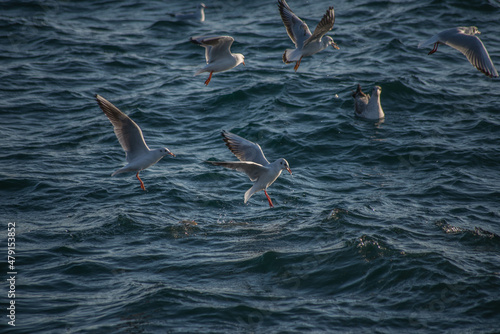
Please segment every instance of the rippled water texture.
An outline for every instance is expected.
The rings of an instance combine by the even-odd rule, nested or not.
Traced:
[[[498,333],[500,320],[500,148],[500,81],[479,73],[459,51],[443,45],[433,56],[416,45],[448,27],[476,25],[495,65],[500,67],[500,4],[496,1],[289,1],[290,7],[314,29],[328,6],[335,5],[336,21],[331,35],[341,50],[328,49],[303,60],[297,74],[281,61],[282,51],[293,46],[281,21],[275,1],[206,1],[206,22],[176,22],[168,13],[193,9],[198,2],[172,1],[5,1],[0,4],[0,96],[0,164],[0,216],[3,223],[1,277],[7,278],[7,222],[16,223],[16,333],[406,333]],[[260,144],[269,160],[287,158],[294,175],[283,174],[268,190],[276,208],[270,209],[262,191],[243,204],[243,194],[252,184],[244,174],[203,162],[207,160],[236,160],[219,136],[223,128]],[[167,157],[140,174],[148,191],[142,191],[133,173],[111,177],[111,173],[125,164],[124,154],[109,123],[92,96],[99,93],[133,118],[142,128],[149,147],[168,147],[177,157]],[[192,35],[228,34],[236,38],[231,51],[244,53],[246,65],[214,75],[208,87],[204,85],[207,73],[194,77],[194,72],[204,64],[204,49],[188,42]],[[359,82],[367,93],[380,84],[386,121],[377,122],[355,119],[351,94]],[[7,329],[7,284],[2,285],[1,329]]]

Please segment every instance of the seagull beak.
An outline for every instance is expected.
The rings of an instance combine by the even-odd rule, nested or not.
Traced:
[[[170,152],[168,152],[171,156],[176,157],[176,155],[174,153]]]
[[[339,47],[338,46],[335,42],[332,41],[331,46],[332,44],[332,47],[338,50],[339,49],[341,48]]]
[[[288,172],[292,175],[292,172],[290,168],[288,167],[286,168]]]
[[[245,62],[243,60],[242,64],[245,66],[246,66]]]

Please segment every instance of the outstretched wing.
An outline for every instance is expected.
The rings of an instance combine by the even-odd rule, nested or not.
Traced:
[[[488,52],[480,39],[474,35],[470,35],[460,32],[455,34],[451,34],[443,38],[443,43],[456,49],[463,53],[467,58],[471,64],[484,74],[490,77],[498,77],[498,73],[492,62]]]
[[[234,42],[234,38],[230,36],[215,36],[211,37],[191,37],[190,40],[191,42],[202,46],[206,48],[205,57],[207,63],[211,63],[217,59],[231,56],[230,48],[233,42]]]
[[[278,0],[278,5],[281,17],[287,31],[288,35],[293,42],[297,48],[301,48],[306,40],[311,37],[311,33],[306,23],[301,20],[297,15],[295,15],[288,5],[285,0]]]
[[[135,157],[150,150],[145,141],[140,127],[130,118],[108,101],[98,94],[95,97],[98,104],[101,109],[106,115],[114,127],[114,131],[123,149],[126,153],[126,158],[127,162],[133,161]]]
[[[260,165],[266,166],[270,163],[266,158],[260,146],[256,143],[254,143],[232,133],[226,131],[222,131],[221,134],[226,145],[229,149],[239,160],[249,162],[253,162]]]
[[[305,45],[315,40],[319,40],[329,31],[333,29],[334,21],[335,23],[335,18],[334,7],[329,7],[320,22],[315,29],[313,33],[304,43],[304,45]]]
[[[253,162],[245,161],[226,162],[210,161],[206,161],[209,163],[220,166],[246,173],[250,180],[254,182],[258,180],[261,175],[266,172],[266,168],[259,164]]]

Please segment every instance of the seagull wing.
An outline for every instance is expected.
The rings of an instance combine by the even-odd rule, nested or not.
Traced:
[[[260,146],[256,143],[254,143],[232,133],[223,130],[221,134],[224,141],[231,152],[240,160],[246,162],[253,162],[262,166],[266,166],[270,163],[266,158]]]
[[[311,33],[306,23],[301,20],[297,15],[295,15],[288,5],[285,0],[278,0],[278,5],[281,17],[287,31],[288,35],[293,42],[297,48],[303,48],[304,42],[311,37]]]
[[[231,56],[230,48],[233,42],[234,42],[234,38],[230,36],[216,36],[212,37],[192,37],[190,40],[191,42],[202,46],[206,48],[205,57],[207,63],[211,63],[217,59]]]
[[[356,92],[352,94],[352,96],[355,100],[355,110],[356,114],[360,115],[365,111],[367,106],[370,99],[370,95],[365,93],[361,91],[361,87],[358,83],[357,91]]]
[[[106,115],[114,127],[114,131],[123,149],[126,153],[126,158],[127,162],[131,162],[137,156],[149,151],[149,148],[145,141],[140,127],[130,118],[111,103],[99,95],[96,95],[96,100],[99,106]]]
[[[263,166],[254,162],[248,161],[223,162],[211,161],[206,161],[209,163],[220,166],[246,173],[250,180],[254,182],[258,180],[261,175],[268,170]]]
[[[449,33],[444,36],[440,36],[440,40],[441,42],[458,50],[464,54],[472,65],[476,67],[481,72],[490,77],[498,77],[498,73],[492,62],[488,52],[482,42],[477,36],[465,34],[461,32],[451,34]]]
[[[333,7],[329,7],[320,22],[315,29],[313,33],[304,43],[304,45],[305,45],[315,40],[319,40],[329,31],[333,29],[333,27],[335,20],[335,16],[334,9]]]

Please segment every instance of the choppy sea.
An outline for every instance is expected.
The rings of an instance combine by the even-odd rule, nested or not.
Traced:
[[[329,5],[335,6],[336,22],[330,34],[341,49],[330,48],[303,60],[297,73],[280,58],[291,45],[274,1],[206,1],[206,22],[179,22],[167,14],[195,9],[197,1],[24,1],[0,2],[0,220],[1,296],[0,327],[2,332],[27,333],[500,333],[500,82],[477,71],[460,52],[444,45],[433,56],[416,45],[447,28],[476,25],[495,65],[500,66],[500,5],[499,1],[421,0],[287,1],[292,9],[314,29]],[[230,131],[260,144],[269,160],[287,158],[293,174],[283,173],[268,190],[276,208],[270,209],[262,191],[243,204],[243,194],[252,184],[245,174],[204,163],[208,160],[237,160],[221,141],[220,130]],[[125,164],[125,157],[110,124],[93,99],[99,93],[140,124],[149,147],[168,147],[177,157],[167,157],[140,174],[148,191],[142,191],[133,173],[111,177],[111,173]],[[205,87],[206,74],[194,77],[194,72],[204,65],[204,49],[189,42],[191,36],[218,34],[234,36],[233,52],[244,53],[246,65],[215,75]],[[355,118],[351,94],[359,83],[368,94],[376,84],[382,87],[381,103],[387,117],[378,123]],[[16,242],[9,259],[8,237]],[[8,308],[14,302],[15,328]]]

